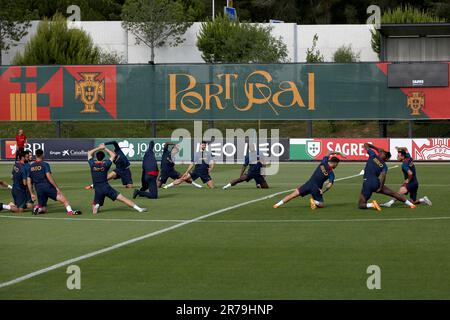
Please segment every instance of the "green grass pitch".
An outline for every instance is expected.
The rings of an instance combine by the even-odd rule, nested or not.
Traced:
[[[68,275],[64,266],[0,289],[0,299],[450,299],[450,255],[449,166],[445,164],[418,164],[416,166],[420,183],[419,196],[427,195],[433,202],[433,208],[422,205],[413,210],[399,204],[380,213],[373,210],[359,210],[356,205],[362,181],[361,177],[338,181],[330,192],[325,195],[326,208],[312,211],[307,198],[298,198],[278,209],[271,208],[283,195],[231,209],[140,241],[73,263],[81,268],[81,290],[68,290],[66,286]],[[61,205],[50,201],[49,214],[36,217],[29,212],[15,215],[2,211],[0,215],[0,284],[79,256],[157,231],[212,212],[293,188],[306,181],[318,163],[282,164],[279,175],[268,177],[269,190],[256,190],[254,182],[244,183],[225,191],[220,187],[239,174],[239,165],[218,165],[212,174],[218,188],[211,190],[184,185],[174,189],[160,190],[159,200],[136,199],[138,204],[149,208],[149,213],[137,213],[121,204],[107,200],[103,209],[97,217],[91,214],[92,191],[82,189],[90,180],[87,164],[52,164],[52,170],[56,180],[74,208],[83,210],[83,215],[68,219]],[[369,265],[378,265],[381,269],[381,290],[369,290],[366,285]],[[364,165],[360,163],[343,163],[336,169],[336,179],[358,174]],[[387,185],[397,190],[402,181],[400,168],[393,168],[388,172]],[[11,164],[0,164],[0,178],[9,181]],[[12,199],[9,190],[0,189],[0,202],[8,202]],[[133,164],[133,178],[139,184],[140,164]],[[130,198],[133,191],[122,188],[115,180],[112,184]],[[387,197],[375,195],[375,199],[384,201]]]

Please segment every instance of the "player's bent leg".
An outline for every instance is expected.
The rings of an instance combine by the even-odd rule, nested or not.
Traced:
[[[56,197],[56,200],[61,203],[63,204],[66,209],[67,213],[67,215],[78,215],[82,214],[82,212],[78,210],[73,210],[69,202],[62,192],[59,192]]]
[[[117,173],[114,171],[110,171],[112,172],[109,172],[107,176],[107,180],[112,180],[116,178],[117,177]]]
[[[268,189],[269,187],[266,181],[260,183],[260,188],[264,189]]]
[[[274,207],[272,208],[277,208],[293,199],[301,195],[298,189],[295,189],[292,193],[286,196],[280,201],[272,206]]]
[[[390,196],[394,198],[399,201],[403,202],[404,203],[411,208],[415,208],[415,205],[411,202],[408,200],[407,200],[405,196],[397,192],[395,192],[388,187],[384,185],[382,189],[379,192],[379,193]]]

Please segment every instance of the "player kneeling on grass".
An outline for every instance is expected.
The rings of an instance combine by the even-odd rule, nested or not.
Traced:
[[[388,168],[385,162],[389,160],[391,156],[390,152],[386,151],[371,144],[365,142],[364,146],[369,156],[364,171],[364,179],[362,189],[360,194],[358,207],[361,209],[373,208],[380,212],[382,210],[375,199],[371,203],[367,203],[374,192],[390,196],[404,203],[411,208],[415,208],[415,205],[398,193],[393,191],[385,185],[385,182]],[[376,154],[373,150],[377,151]]]
[[[402,195],[410,194],[410,201],[415,204],[424,203],[432,207],[432,203],[426,195],[423,198],[417,199],[417,192],[419,187],[419,183],[417,179],[416,173],[416,169],[412,158],[407,149],[402,147],[397,147],[398,154],[397,159],[402,163],[401,167],[405,180],[398,193]],[[387,207],[391,207],[394,203],[396,199],[392,199],[380,206]]]
[[[37,195],[38,205],[34,206],[33,213],[34,215],[47,212],[47,206],[48,198],[63,204],[66,209],[68,215],[78,215],[82,212],[77,210],[72,210],[69,202],[58,187],[53,178],[49,164],[43,160],[44,154],[43,150],[39,149],[35,151],[36,159],[30,166],[29,170],[29,175],[27,181],[28,188],[32,199],[37,199],[33,192],[33,186]]]
[[[175,163],[173,158],[177,153],[180,147],[180,146],[173,142],[166,142],[164,146],[163,153],[161,159],[161,171],[157,183],[157,187],[160,188],[167,182],[168,178],[175,180],[180,179],[181,175],[179,172],[175,170]]]
[[[299,187],[293,192],[277,203],[272,207],[277,208],[282,205],[299,196],[303,197],[310,194],[312,197],[310,200],[311,209],[323,208],[324,206],[323,194],[329,190],[333,185],[335,177],[333,170],[337,167],[340,161],[339,158],[332,155],[339,155],[345,158],[345,154],[333,151],[329,151],[323,158],[321,162],[307,182]],[[323,189],[323,186],[327,179],[329,181]]]
[[[14,206],[10,206],[10,211],[20,213],[27,209],[32,209],[33,205],[28,202],[27,191],[27,172],[25,164],[25,151],[19,151],[19,153],[17,156],[18,161],[15,162],[12,169],[12,174],[13,184],[11,192],[14,200]]]
[[[135,189],[133,195],[134,200],[137,196],[144,197],[151,199],[157,199],[158,197],[157,177],[159,172],[156,158],[154,152],[154,142],[152,139],[149,143],[148,147],[143,159],[142,166],[142,170],[141,181],[142,185],[140,189]],[[148,188],[148,192],[146,191]]]
[[[108,172],[116,155],[114,152],[106,148],[104,144],[100,144],[98,147],[92,150],[88,151],[88,158],[95,194],[93,205],[93,214],[97,214],[101,205],[103,206],[105,197],[109,198],[113,201],[118,200],[139,212],[144,212],[148,209],[139,207],[132,201],[122,195],[109,185],[108,180]],[[104,161],[105,155],[104,150],[109,153],[110,159]],[[95,154],[95,160],[94,157],[94,152]]]
[[[269,187],[264,177],[261,173],[261,169],[266,166],[264,161],[264,157],[260,153],[256,151],[254,145],[246,156],[241,171],[239,178],[233,180],[229,183],[223,187],[224,190],[243,182],[248,182],[254,179],[256,184],[257,188],[267,189]],[[248,166],[249,168],[246,174],[245,171]]]
[[[196,179],[201,178],[202,182],[207,184],[208,188],[214,188],[214,183],[210,175],[212,171],[214,166],[214,162],[212,158],[211,152],[206,150],[206,142],[202,140],[201,146],[201,150],[194,154],[194,158],[186,171],[182,176],[182,177],[169,184],[164,186],[163,188],[166,189],[176,186],[184,182],[193,184],[196,188],[202,188],[202,186],[194,182]],[[191,170],[194,166],[194,169],[191,173]]]

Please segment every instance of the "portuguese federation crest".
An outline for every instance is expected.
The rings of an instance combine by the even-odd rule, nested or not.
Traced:
[[[408,107],[410,107],[412,111],[411,115],[416,115],[414,116],[420,115],[420,109],[424,107],[425,103],[425,94],[422,92],[412,92],[408,95],[407,102]]]
[[[309,156],[316,158],[320,153],[321,151],[321,142],[319,141],[307,141],[306,150]]]
[[[83,79],[75,82],[75,98],[78,99],[79,97],[84,105],[84,109],[80,113],[95,113],[100,112],[95,108],[95,104],[99,101],[99,97],[103,99],[105,98],[105,80],[96,80],[96,77],[101,73],[86,73],[80,73]]]

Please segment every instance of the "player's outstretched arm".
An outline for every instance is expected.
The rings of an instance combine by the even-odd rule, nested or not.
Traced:
[[[119,145],[116,141],[108,141],[110,142],[106,142],[104,143],[105,147],[107,145],[113,145],[115,150],[121,150],[120,146]]]
[[[330,150],[330,152],[329,150],[325,156],[328,157],[334,155],[339,155],[343,157],[344,158],[348,157],[346,155],[345,153],[344,155],[344,153],[332,150]]]
[[[194,165],[194,162],[191,162],[187,169],[183,175],[184,176],[185,176],[190,172]]]
[[[215,162],[214,160],[211,160],[209,166],[208,173],[211,174],[211,172],[212,172],[214,168]]]
[[[403,151],[407,153],[409,153],[407,147],[395,147],[397,151]]]
[[[115,157],[116,159],[117,154],[111,150],[107,149],[109,148],[104,148],[104,149],[109,155],[111,161],[114,161]]]

